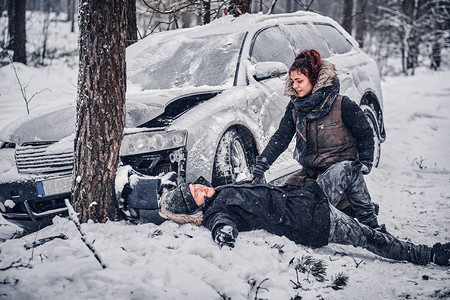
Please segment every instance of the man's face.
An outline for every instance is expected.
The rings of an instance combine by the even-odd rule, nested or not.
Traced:
[[[199,184],[189,184],[189,187],[191,194],[196,202],[198,206],[200,206],[204,204],[205,200],[205,196],[209,197],[213,196],[215,192],[214,188]]]

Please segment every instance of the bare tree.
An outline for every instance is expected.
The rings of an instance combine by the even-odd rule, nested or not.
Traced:
[[[13,59],[14,62],[20,62],[26,64],[26,25],[25,16],[26,4],[26,0],[9,0],[8,7],[8,24],[10,40],[9,43],[9,48],[14,52]]]
[[[352,34],[353,26],[353,11],[354,5],[353,1],[355,0],[346,0],[344,1],[343,18],[342,27],[350,34]]]
[[[126,42],[126,46],[128,46],[132,44],[137,41],[137,32],[136,11],[136,0],[126,0],[127,4],[127,10],[126,8],[127,18],[127,26],[126,35],[127,33]]]
[[[369,0],[357,0],[356,4],[356,11],[354,16],[355,38],[356,40],[359,44],[361,48],[364,48],[364,40],[367,30],[367,11],[366,13],[367,4]]]
[[[119,160],[119,152],[124,126],[126,79],[125,50],[126,30],[126,2],[122,0],[85,0],[80,2],[79,11],[79,63],[77,113],[72,196],[75,211],[80,214],[79,218],[82,223],[90,219],[96,222],[104,222],[117,219],[114,182]]]
[[[193,25],[206,24],[218,18],[223,14],[228,14],[236,1],[234,0],[181,0],[177,1],[157,0],[141,0],[149,12],[150,19],[143,33],[139,33],[142,38],[153,32],[170,30],[189,27]],[[251,0],[240,1],[238,2],[246,3],[246,8],[250,13],[251,7]],[[198,21],[193,24],[190,21],[198,16]],[[241,13],[236,14],[240,15]]]
[[[251,0],[230,0],[229,2],[229,6],[227,10],[227,13],[231,14],[236,17],[246,13],[251,13]]]
[[[380,13],[378,17],[378,30],[387,34],[394,33],[392,42],[396,44],[402,57],[402,72],[407,75],[411,69],[411,75],[414,75],[415,68],[418,64],[418,59],[420,48],[432,30],[431,13],[434,1],[430,0],[389,0],[386,4],[379,7]]]
[[[202,12],[203,20],[203,24],[207,24],[211,22],[211,1],[209,0],[203,0],[202,4],[203,6],[203,14]]]
[[[68,0],[67,7],[67,21],[70,21],[71,23],[71,32],[74,32],[75,16],[75,14],[76,0]]]

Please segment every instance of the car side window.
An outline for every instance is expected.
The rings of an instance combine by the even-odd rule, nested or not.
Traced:
[[[336,54],[343,54],[349,52],[353,47],[351,43],[345,38],[343,34],[334,27],[329,24],[316,24],[316,26],[320,33],[325,39],[329,44]]]
[[[250,51],[250,55],[252,62],[264,62],[275,61],[284,63],[288,68],[294,60],[295,56],[294,50],[291,48],[290,44],[285,35],[277,26],[262,29],[255,37]]]
[[[327,43],[321,35],[317,31],[312,25],[308,24],[286,24],[286,30],[290,33],[296,44],[298,48],[299,53],[304,50],[315,49],[320,53],[321,57],[326,58],[330,56],[331,52]]]

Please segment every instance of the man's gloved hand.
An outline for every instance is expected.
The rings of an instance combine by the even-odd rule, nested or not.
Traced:
[[[216,228],[213,235],[214,237],[214,241],[222,248],[224,245],[230,247],[230,248],[234,248],[235,240],[237,236],[237,230],[232,227],[233,226],[227,225],[223,225]]]
[[[266,157],[262,156],[258,156],[257,155],[255,164],[252,169],[253,181],[252,183],[263,183],[264,181],[264,173],[270,168],[270,164],[268,162]]]
[[[363,175],[367,175],[371,172],[372,166],[373,165],[371,161],[361,161],[362,165],[361,171]]]

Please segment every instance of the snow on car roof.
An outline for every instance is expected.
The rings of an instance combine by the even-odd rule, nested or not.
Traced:
[[[271,21],[275,23],[279,21],[285,21],[294,18],[300,17],[304,21],[325,21],[340,27],[337,22],[330,18],[316,13],[301,11],[298,12],[281,14],[269,15],[261,13],[255,14],[246,14],[236,18],[230,15],[219,18],[206,25],[199,25],[194,27],[156,33],[153,34],[131,45],[127,49],[127,60],[131,59],[143,52],[151,45],[165,39],[182,36],[187,37],[199,37],[209,35],[245,32],[251,27],[257,23]],[[345,35],[353,40],[349,34]]]
[[[225,16],[206,25],[157,33],[151,35],[127,48],[127,65],[128,93],[150,90],[156,90],[187,87],[192,86],[232,86],[238,61],[239,52],[246,32],[251,32],[268,25],[275,25],[292,21],[313,22],[311,21],[333,23],[331,19],[314,13],[306,12],[271,15],[257,14],[246,14],[237,18],[230,16]],[[348,40],[354,41],[349,35]]]

